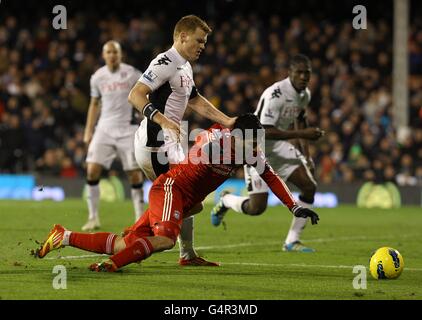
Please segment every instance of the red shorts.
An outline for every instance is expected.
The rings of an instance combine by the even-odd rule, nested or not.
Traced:
[[[139,220],[126,231],[130,231],[124,238],[126,245],[129,245],[135,241],[140,237],[154,236],[154,225],[158,224],[158,223],[167,221],[175,224],[179,231],[183,220],[183,194],[179,188],[173,185],[175,179],[167,178],[164,182],[154,183],[150,191],[149,198],[149,207],[143,214]]]

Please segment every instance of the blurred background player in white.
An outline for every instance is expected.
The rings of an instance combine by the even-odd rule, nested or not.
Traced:
[[[134,152],[134,135],[138,127],[135,117],[136,110],[130,104],[127,99],[130,91],[141,74],[136,68],[122,62],[122,52],[120,44],[115,41],[109,41],[103,45],[102,56],[106,65],[97,70],[90,79],[91,97],[84,135],[84,142],[88,145],[87,164],[87,198],[89,214],[88,222],[82,228],[83,232],[100,228],[99,213],[99,203],[100,195],[99,182],[103,168],[109,169],[116,156],[120,158],[123,168],[127,175],[131,186],[131,195],[134,206],[136,220],[143,214],[143,174],[136,162]]]
[[[175,26],[173,36],[174,42],[172,47],[167,51],[159,54],[151,63],[129,95],[129,101],[145,116],[135,136],[135,152],[136,160],[148,179],[155,180],[159,175],[168,171],[171,164],[176,164],[183,159],[183,152],[180,142],[180,125],[187,106],[202,116],[231,129],[236,118],[230,118],[213,106],[208,100],[198,93],[194,83],[191,63],[197,60],[205,47],[208,34],[212,31],[205,21],[194,15],[189,15],[180,19]],[[180,256],[179,265],[191,265],[208,266],[217,264],[206,261],[198,256],[193,247],[193,217],[189,217],[183,221],[179,238]],[[159,132],[163,128],[164,140],[159,138]],[[193,209],[199,213],[202,209],[202,205]]]
[[[289,75],[286,79],[276,82],[265,90],[261,96],[255,113],[265,128],[266,150],[268,161],[284,181],[289,181],[301,190],[298,203],[303,207],[310,208],[313,203],[317,184],[313,176],[314,164],[309,154],[307,140],[317,140],[325,133],[318,128],[308,127],[306,116],[306,108],[310,101],[311,95],[307,87],[311,76],[311,63],[308,57],[298,53],[291,60],[289,66]],[[236,196],[223,191],[218,202],[211,212],[211,223],[217,227],[221,222],[225,214],[230,207],[235,211],[251,215],[261,215],[267,207],[268,193],[268,187],[253,167],[245,166],[245,180],[248,190],[248,197]],[[304,246],[300,241],[300,236],[307,222],[304,218],[294,217],[283,247],[284,251],[314,252],[314,249]],[[300,139],[293,141],[294,144],[283,140]],[[289,130],[293,125],[294,129]]]

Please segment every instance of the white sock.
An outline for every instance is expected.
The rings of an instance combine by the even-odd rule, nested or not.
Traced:
[[[142,215],[144,211],[143,191],[142,187],[140,188],[131,188],[131,195],[134,207],[135,213],[135,221],[137,221]]]
[[[242,205],[244,201],[248,200],[250,198],[246,197],[238,196],[230,194],[227,194],[222,198],[224,206],[228,208],[230,208],[237,212],[242,213],[244,213],[242,209]]]
[[[299,199],[298,201],[297,199],[297,204],[305,208],[311,208],[313,207],[312,204],[305,202]]]
[[[297,241],[299,241],[300,237],[301,234],[307,223],[308,219],[306,218],[294,217],[290,228],[287,236],[285,242],[287,244]],[[306,203],[298,199],[297,204],[303,207],[310,208],[312,207],[312,205],[308,203]]]
[[[99,184],[95,185],[87,185],[88,190],[87,195],[87,199],[89,214],[89,218],[90,220],[98,218],[98,208],[99,204],[100,194]]]
[[[70,236],[72,232],[68,230],[67,229],[64,233],[63,240],[62,239],[62,244],[66,246],[70,244],[69,243]]]
[[[180,252],[180,258],[187,259],[187,260],[195,258],[197,255],[193,247],[193,220],[194,222],[193,216],[191,216],[183,220],[181,228],[181,231],[178,237],[179,248]]]

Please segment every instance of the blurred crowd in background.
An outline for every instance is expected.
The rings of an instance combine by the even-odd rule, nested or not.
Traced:
[[[265,88],[287,76],[289,56],[299,52],[308,55],[312,61],[313,73],[310,85],[312,96],[308,114],[309,123],[326,131],[326,136],[319,141],[311,144],[311,153],[316,164],[316,178],[319,183],[370,181],[393,181],[400,185],[422,185],[422,19],[412,19],[409,42],[410,79],[409,110],[412,133],[404,143],[398,144],[392,124],[392,24],[384,19],[368,20],[368,30],[353,30],[350,19],[332,22],[305,15],[285,20],[274,14],[263,20],[257,14],[235,14],[228,20],[206,19],[213,31],[198,62],[193,65],[195,83],[200,92],[222,111],[231,116],[255,110],[259,98]],[[66,31],[52,29],[50,17],[36,17],[23,28],[15,15],[6,16],[0,27],[0,173],[36,173],[67,178],[84,177],[86,149],[82,140],[89,100],[89,80],[92,73],[104,64],[101,58],[101,44],[113,38],[121,43],[124,55],[124,61],[144,71],[151,59],[171,46],[173,27],[164,13],[144,14],[129,19],[113,16],[92,18],[92,14],[81,12],[69,18]],[[192,128],[206,128],[210,123],[199,116],[188,112],[186,116]]]

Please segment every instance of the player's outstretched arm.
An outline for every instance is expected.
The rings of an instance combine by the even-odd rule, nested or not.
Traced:
[[[98,119],[100,112],[100,102],[99,98],[95,97],[91,97],[90,103],[89,105],[86,123],[83,140],[86,145],[87,145],[91,142],[94,130],[95,125]]]
[[[295,130],[281,130],[272,126],[268,125],[264,125],[265,130],[266,138],[272,140],[283,140],[296,139],[315,140],[319,139],[324,133],[323,131],[318,128],[307,128]]]
[[[193,98],[189,100],[188,105],[189,107],[202,116],[212,121],[220,124],[228,128],[232,128],[237,117],[229,117],[222,112],[217,109],[213,104],[204,97],[198,93],[198,95]]]
[[[297,205],[289,189],[282,179],[276,174],[268,163],[265,163],[265,167],[264,171],[261,176],[274,193],[289,209],[296,217],[309,218],[311,219],[312,224],[318,224],[319,216],[315,212],[310,209],[302,207]]]

